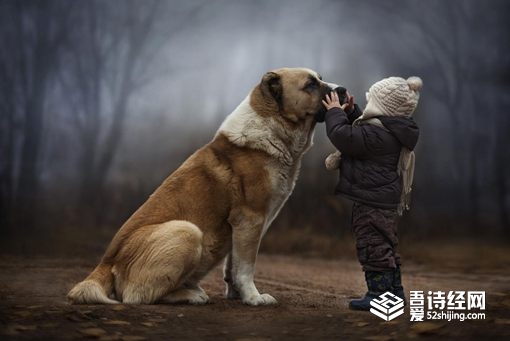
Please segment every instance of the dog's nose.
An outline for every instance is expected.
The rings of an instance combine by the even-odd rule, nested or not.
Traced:
[[[336,93],[340,96],[345,96],[346,94],[346,90],[347,92],[346,88],[342,87],[343,86],[339,86],[337,87],[332,91],[338,92]]]

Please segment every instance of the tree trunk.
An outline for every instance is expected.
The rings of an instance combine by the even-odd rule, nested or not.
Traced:
[[[48,12],[44,6],[40,6],[36,9],[35,16],[35,29],[37,30],[36,43],[33,52],[33,56],[27,56],[31,61],[32,78],[30,83],[25,90],[26,96],[26,104],[25,104],[22,141],[16,203],[17,215],[16,223],[20,229],[27,231],[33,229],[34,220],[37,209],[37,196],[39,188],[38,173],[38,162],[39,158],[43,125],[44,107],[47,80],[49,73],[50,65],[54,56],[51,50],[49,33]]]

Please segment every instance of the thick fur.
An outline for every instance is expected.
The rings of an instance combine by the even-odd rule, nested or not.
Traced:
[[[260,294],[254,284],[253,279],[256,257],[261,239],[293,190],[303,154],[311,147],[315,123],[314,114],[323,109],[321,100],[331,89],[327,83],[322,82],[316,72],[301,68],[286,68],[268,72],[246,98],[224,121],[212,141],[189,157],[150,197],[126,222],[115,235],[100,263],[92,273],[67,294],[71,303],[84,304],[102,303],[107,304],[124,303],[141,304],[186,302],[193,304],[205,304],[209,299],[199,285],[200,280],[220,261],[225,260],[224,278],[227,285],[226,294],[228,298],[238,298],[250,305],[273,304],[277,301],[269,294]],[[317,86],[307,86],[311,82]]]

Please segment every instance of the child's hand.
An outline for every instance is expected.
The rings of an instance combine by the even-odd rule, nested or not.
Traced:
[[[334,151],[336,152],[330,154],[325,160],[325,165],[327,170],[335,170],[340,168],[341,152],[339,151]]]
[[[350,114],[353,112],[354,108],[354,97],[349,94],[349,92],[346,92],[347,102],[343,105],[341,106],[344,111],[349,114]]]
[[[322,102],[328,111],[329,110],[333,108],[342,108],[342,106],[340,104],[338,94],[334,91],[333,91],[329,94],[331,95],[326,94],[326,100],[322,100]]]
[[[329,110],[336,107],[336,108],[340,108],[345,111],[349,113],[353,111],[354,105],[354,97],[347,93],[347,102],[341,105],[339,99],[338,94],[334,91],[332,91],[330,95],[326,94],[326,100],[322,100],[322,102],[326,108],[328,110]]]

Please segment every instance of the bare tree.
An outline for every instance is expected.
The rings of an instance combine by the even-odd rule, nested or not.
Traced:
[[[0,51],[1,101],[2,119],[1,123],[2,135],[2,155],[6,156],[0,170],[1,176],[0,184],[1,188],[0,211],[3,226],[11,225],[14,212],[18,213],[17,224],[19,228],[28,229],[32,227],[37,195],[39,190],[38,167],[45,111],[46,91],[58,63],[62,47],[65,41],[68,23],[66,14],[72,8],[72,4],[64,2],[18,1],[5,1],[0,3],[1,27],[0,33],[4,48]]]
[[[168,72],[169,68],[165,70],[152,68],[154,60],[165,45],[193,16],[197,14],[204,3],[185,6],[182,15],[171,25],[167,24],[165,15],[170,8],[165,7],[163,2],[154,0],[143,2],[128,0],[119,8],[115,3],[98,1],[89,1],[83,4],[75,19],[77,26],[73,33],[73,44],[69,45],[66,55],[66,68],[61,70],[59,77],[63,92],[68,98],[82,149],[79,161],[79,167],[81,187],[81,202],[96,208],[103,206],[102,197],[109,171],[122,138],[131,98],[159,73]],[[102,217],[101,210],[96,210],[98,220]]]

